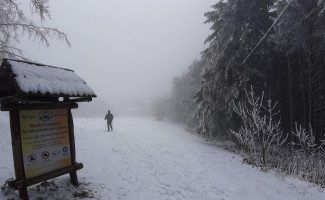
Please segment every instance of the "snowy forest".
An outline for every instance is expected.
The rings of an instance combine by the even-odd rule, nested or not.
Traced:
[[[324,199],[325,189],[325,0],[178,0],[149,0],[121,1],[111,0],[91,2],[87,0],[55,0],[0,0],[0,110],[0,199],[99,199],[216,200],[241,199],[317,200]],[[68,161],[61,166],[53,166],[63,161]],[[110,112],[109,120],[104,116]],[[23,85],[29,90],[23,92]],[[83,79],[76,77],[79,72]],[[72,94],[81,90],[82,94]],[[31,175],[29,169],[37,173]]]
[[[265,168],[272,166],[278,170],[291,174],[296,174],[313,182],[325,185],[324,160],[325,108],[325,9],[323,0],[265,0],[261,1],[257,0],[249,1],[229,0],[218,2],[212,6],[212,10],[205,13],[206,23],[210,24],[212,33],[205,41],[207,48],[203,50],[201,60],[195,60],[184,74],[174,79],[173,90],[170,100],[172,107],[171,118],[176,121],[184,123],[196,133],[211,139],[235,142],[241,151],[246,152],[246,162]]]

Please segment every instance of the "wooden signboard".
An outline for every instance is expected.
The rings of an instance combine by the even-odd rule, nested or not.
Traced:
[[[19,196],[23,199],[28,200],[27,187],[47,180],[59,176],[69,173],[72,184],[78,186],[78,181],[76,171],[84,167],[81,163],[76,163],[76,157],[73,121],[71,110],[78,107],[77,102],[90,102],[96,95],[83,79],[75,74],[73,70],[20,60],[10,59],[3,59],[0,66],[0,106],[2,111],[9,111],[14,165],[16,180],[9,182],[9,186],[19,191]]]
[[[24,167],[25,177],[30,178],[34,177],[72,165],[71,164],[68,122],[68,109],[52,109],[48,110],[19,110],[22,150]]]
[[[2,105],[2,110],[6,110],[10,112],[10,122],[12,138],[12,146],[16,179],[8,184],[13,188],[19,190],[20,199],[28,199],[27,187],[31,185],[39,183],[49,179],[69,173],[72,184],[78,187],[78,181],[76,171],[84,167],[81,163],[77,163],[75,149],[73,121],[71,111],[72,108],[76,108],[79,106],[75,103],[40,103],[36,104],[17,104],[13,105],[9,104]]]

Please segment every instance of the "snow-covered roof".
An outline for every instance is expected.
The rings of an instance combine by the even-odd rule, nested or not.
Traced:
[[[93,91],[82,78],[75,74],[73,70],[62,68],[41,64],[18,60],[8,59],[3,59],[1,66],[2,67],[7,69],[11,75],[12,78],[16,84],[14,84],[20,95],[46,96],[57,97],[96,97],[96,95]]]

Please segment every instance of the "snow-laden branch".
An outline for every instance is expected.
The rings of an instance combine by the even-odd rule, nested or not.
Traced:
[[[16,47],[20,40],[22,35],[27,34],[30,39],[37,40],[41,43],[48,47],[50,46],[50,39],[54,38],[58,40],[63,41],[69,46],[71,46],[66,34],[56,28],[35,25],[34,22],[25,17],[24,12],[19,8],[19,4],[14,0],[0,0],[0,48],[1,58],[6,57],[13,57],[24,58],[22,51]],[[30,7],[31,12],[38,14],[40,16],[42,23],[46,17],[50,18],[50,13],[49,9],[48,0],[31,0],[31,9]]]

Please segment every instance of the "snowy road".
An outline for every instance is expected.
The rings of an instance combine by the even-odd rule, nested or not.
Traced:
[[[286,200],[301,200],[305,199],[312,200],[325,200],[325,192],[318,189],[311,184],[290,178],[278,178],[272,173],[264,173],[250,166],[241,164],[241,159],[237,156],[219,149],[214,145],[207,142],[203,139],[186,132],[178,125],[141,118],[118,118],[114,120],[114,132],[108,132],[104,130],[105,123],[103,119],[75,119],[75,127],[77,154],[77,161],[84,163],[84,169],[77,171],[81,185],[78,190],[68,185],[68,175],[57,178],[55,182],[59,187],[59,191],[39,192],[31,187],[29,193],[32,198],[41,197],[56,199],[78,199],[84,190],[90,198],[109,200],[116,200],[120,199],[129,200],[181,200],[185,199],[192,200],[265,200],[269,199]],[[10,142],[7,120],[2,114],[0,118],[1,131],[0,154],[0,184],[2,185],[5,180],[13,176]],[[0,199],[9,198],[0,193]],[[4,158],[10,162],[2,162]]]

